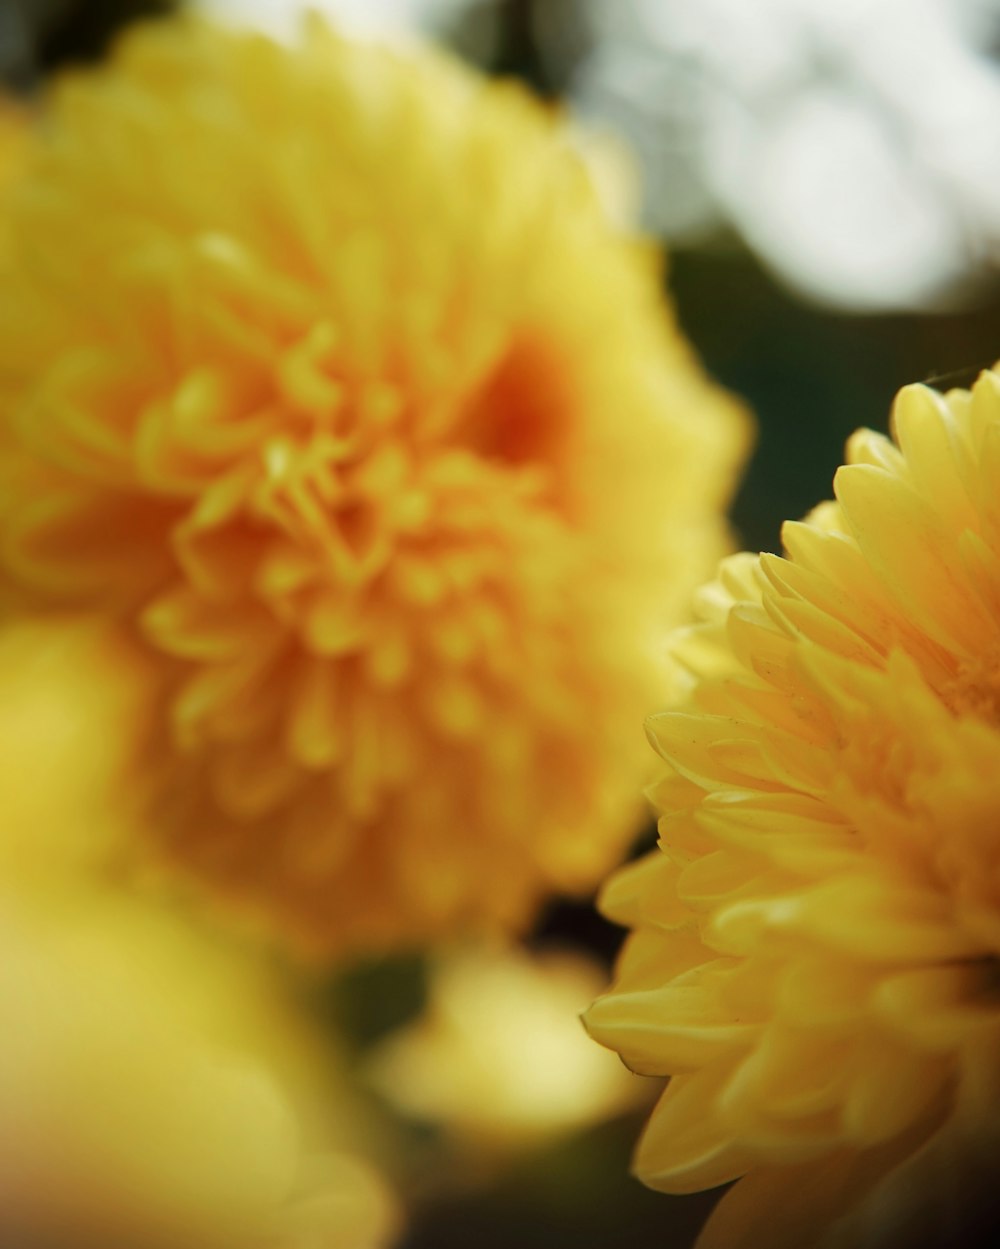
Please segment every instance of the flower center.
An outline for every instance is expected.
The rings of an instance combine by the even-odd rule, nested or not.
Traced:
[[[555,353],[541,340],[526,335],[511,347],[486,384],[470,405],[463,428],[455,438],[486,458],[517,466],[535,463],[547,464],[558,458],[556,448],[568,429],[576,403],[571,391],[568,370]]]

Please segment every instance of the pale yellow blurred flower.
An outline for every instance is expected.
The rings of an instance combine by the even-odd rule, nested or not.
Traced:
[[[110,891],[69,887],[40,891],[6,882],[0,892],[0,1235],[4,1244],[133,1249],[381,1249],[391,1243],[398,1222],[393,1201],[375,1170],[336,1138],[337,1107],[298,1041],[275,988],[252,966],[212,944],[175,917]]]
[[[118,617],[144,647],[164,681],[146,771],[165,771],[143,846],[242,916],[320,951],[404,943],[464,927],[523,926],[546,890],[586,891],[634,834],[644,759],[635,728],[663,677],[652,641],[726,543],[720,512],[747,438],[743,414],[703,377],[663,303],[656,251],[609,220],[563,119],[517,86],[489,82],[433,51],[404,54],[347,42],[314,25],[294,48],[192,22],[160,23],[129,35],[101,71],[73,76],[58,87],[12,207],[13,260],[0,303],[0,406],[26,460],[2,534],[5,559],[39,602],[66,599]]]
[[[1000,375],[989,370],[969,392],[905,388],[893,409],[893,441],[864,429],[853,436],[835,482],[836,500],[783,529],[786,556],[734,556],[700,597],[701,623],[674,636],[674,653],[690,669],[690,697],[680,708],[651,718],[649,736],[670,769],[651,793],[661,813],[661,851],[613,878],[604,895],[606,911],[634,929],[619,965],[617,984],[587,1013],[590,1030],[638,1071],[672,1078],[637,1151],[636,1172],[652,1186],[680,1193],[740,1180],[719,1204],[700,1242],[706,1248],[965,1244],[985,1211],[997,1231],[1000,1085]]]
[[[58,615],[5,621],[0,630],[0,878],[47,884],[84,875],[107,875],[121,856],[122,845],[134,835],[140,807],[132,778],[135,756],[147,731],[148,673],[107,622],[79,616]]]
[[[178,912],[115,887],[117,851],[134,828],[116,793],[143,728],[144,674],[106,621],[55,618],[7,623],[0,635],[0,1244],[51,1249],[380,1249],[390,1244],[398,1221],[393,1200],[361,1149],[367,1147],[366,1117],[337,1071],[335,1053],[299,1018],[289,989],[251,953],[225,947]]]
[[[578,1018],[603,983],[601,967],[582,955],[550,952],[533,956],[524,951],[473,947],[441,955],[433,968],[429,1002],[423,1016],[382,1043],[370,1059],[370,1075],[376,1087],[403,1113],[444,1127],[456,1140],[492,1149],[524,1146],[591,1124],[632,1107],[646,1095],[646,1088],[613,1057],[591,1044]]]

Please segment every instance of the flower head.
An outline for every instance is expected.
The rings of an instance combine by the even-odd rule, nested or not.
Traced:
[[[16,895],[5,887],[0,904],[0,1007],[6,1020],[18,1022],[0,1037],[0,1218],[8,1243],[123,1249],[140,1244],[162,1249],[184,1249],[193,1243],[213,1249],[302,1249],[319,1244],[385,1249],[396,1231],[395,1206],[378,1174],[342,1140],[318,1142],[298,1099],[315,1108],[316,1087],[308,1090],[300,1057],[280,1034],[275,1003],[259,976],[172,918],[129,900],[82,891]]]
[[[518,924],[544,889],[587,887],[633,829],[628,795],[644,765],[631,743],[657,670],[646,636],[677,611],[698,571],[723,540],[718,511],[745,437],[742,416],[702,378],[660,302],[656,258],[610,224],[559,119],[517,87],[489,83],[430,51],[404,55],[347,43],[315,26],[296,49],[183,21],[131,34],[108,67],[61,84],[10,216],[16,245],[0,314],[0,398],[25,460],[4,537],[7,564],[41,599],[66,598],[119,615],[163,678],[161,729],[149,749],[165,777],[152,821],[159,849],[221,895],[321,947],[411,939],[460,923]]]
[[[331,1053],[297,1020],[288,995],[264,967],[215,939],[178,913],[123,892],[106,875],[110,798],[134,720],[137,686],[106,630],[87,623],[36,622],[7,625],[0,635],[0,1001],[0,1233],[4,1245],[44,1245],[49,1249],[249,1249],[306,1249],[331,1243],[349,1249],[386,1249],[397,1227],[395,1204],[378,1174],[359,1151],[367,1126],[343,1079],[332,1077]]]
[[[906,388],[894,405],[893,441],[864,429],[852,437],[833,501],[784,529],[785,558],[734,556],[700,598],[701,624],[676,634],[674,652],[693,674],[686,703],[649,721],[649,735],[670,768],[653,792],[661,813],[662,850],[610,882],[604,899],[608,912],[634,928],[621,960],[617,985],[589,1011],[589,1029],[639,1071],[672,1076],[638,1151],[637,1171],[649,1184],[679,1193],[745,1177],[722,1202],[704,1234],[705,1245],[814,1244],[825,1221],[830,1243],[854,1245],[905,1234],[904,1223],[937,1196],[954,1207],[995,1150],[1000,1045],[1000,854],[1000,377],[986,371],[970,392]],[[957,1235],[954,1208],[942,1226],[945,1241]]]

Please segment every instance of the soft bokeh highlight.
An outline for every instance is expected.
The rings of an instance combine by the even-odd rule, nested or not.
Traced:
[[[487,1156],[532,1146],[634,1107],[648,1091],[616,1061],[588,1041],[578,1017],[602,985],[602,968],[579,954],[553,951],[539,953],[472,946],[441,953],[433,962],[428,1006],[416,1021],[381,1042],[369,1059],[370,1081],[408,1117],[443,1128],[466,1152],[478,1150]]]

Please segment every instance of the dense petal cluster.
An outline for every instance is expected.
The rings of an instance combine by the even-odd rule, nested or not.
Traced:
[[[563,123],[518,87],[488,83],[431,51],[404,55],[347,43],[317,26],[294,48],[180,21],[131,33],[106,68],[61,83],[10,214],[15,243],[0,308],[0,402],[23,457],[3,538],[6,566],[40,599],[63,598],[117,614],[156,666],[163,708],[148,751],[164,772],[153,822],[160,851],[243,910],[320,946],[398,941],[470,921],[520,923],[544,888],[585,888],[632,831],[629,796],[644,765],[633,753],[634,724],[658,678],[649,638],[678,608],[724,542],[718,512],[745,439],[743,416],[706,382],[661,303],[657,257],[613,226]]]
[[[854,434],[831,501],[783,531],[786,556],[732,557],[700,599],[701,623],[676,634],[674,651],[692,677],[682,705],[649,721],[649,735],[670,768],[652,792],[661,814],[661,851],[621,873],[606,889],[606,910],[633,928],[614,987],[589,1013],[589,1029],[637,1071],[672,1076],[639,1147],[636,1170],[649,1184],[677,1193],[745,1177],[723,1200],[704,1233],[705,1246],[839,1244],[958,1244],[975,1222],[996,1156],[1000,1041],[1000,376],[985,371],[970,392],[904,388],[894,407],[892,440],[866,430]]]

